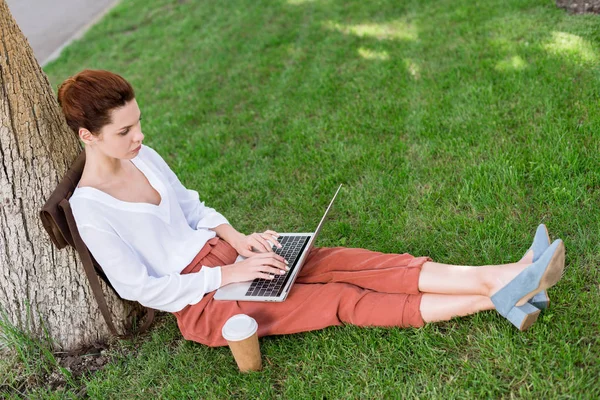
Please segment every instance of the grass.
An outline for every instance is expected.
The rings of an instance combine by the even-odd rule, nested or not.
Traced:
[[[134,0],[121,3],[80,40],[67,48],[59,59],[44,68],[54,86],[85,67],[117,71],[133,83],[144,118],[145,142],[160,152],[186,185],[197,190],[206,204],[219,210],[243,233],[262,230],[301,231],[312,230],[338,183],[346,184],[318,241],[319,246],[340,245],[429,256],[440,262],[478,265],[516,261],[529,246],[537,223],[546,223],[553,238],[561,237],[567,246],[567,267],[563,280],[549,292],[552,303],[530,330],[520,333],[493,311],[416,329],[337,327],[309,333],[261,339],[265,371],[241,376],[227,348],[208,348],[182,339],[172,316],[165,315],[149,337],[116,345],[113,363],[79,383],[91,398],[379,398],[383,397],[472,398],[598,398],[600,394],[599,283],[600,91],[600,25],[597,16],[572,16],[543,0],[453,1],[232,0],[227,2],[151,1]],[[31,397],[57,396],[42,389]],[[76,389],[66,389],[61,395],[72,396]]]
[[[70,372],[60,366],[52,351],[54,345],[52,340],[43,326],[43,321],[39,321],[45,334],[42,340],[35,339],[28,327],[20,328],[10,323],[6,312],[0,308],[0,358],[0,393],[4,398],[13,397],[26,393],[32,387],[43,387],[50,379],[59,380],[67,387],[74,388],[76,384],[73,380]],[[25,304],[29,320],[30,314],[30,304]],[[43,389],[42,393],[47,391]]]

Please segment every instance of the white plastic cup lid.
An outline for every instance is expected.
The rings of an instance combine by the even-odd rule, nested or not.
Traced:
[[[258,328],[257,322],[250,316],[243,314],[237,314],[228,319],[222,328],[222,336],[228,341],[240,341],[246,339],[254,334]]]

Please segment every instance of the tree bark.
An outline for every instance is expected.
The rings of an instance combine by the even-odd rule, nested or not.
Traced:
[[[72,349],[89,343],[107,340],[109,331],[100,313],[76,253],[70,248],[59,251],[53,246],[39,219],[39,211],[81,149],[78,138],[67,126],[48,79],[35,59],[31,48],[12,17],[4,0],[0,0],[0,274],[0,309],[6,313],[10,323],[39,337],[44,334],[41,324],[60,349]],[[118,329],[124,332],[124,323],[128,315],[140,315],[141,307],[136,304],[122,301],[104,284],[104,291]]]
[[[600,13],[600,0],[556,0],[557,7],[565,9],[572,13],[596,13],[596,14]]]

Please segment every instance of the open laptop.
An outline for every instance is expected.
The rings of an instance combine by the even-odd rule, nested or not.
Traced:
[[[273,246],[273,250],[278,254],[284,257],[289,263],[289,271],[282,275],[275,275],[275,279],[266,279],[258,278],[251,281],[235,283],[229,284],[218,289],[213,299],[220,300],[257,301],[264,301],[281,302],[285,300],[302,267],[307,256],[312,248],[314,243],[342,185],[340,185],[337,190],[316,229],[314,233],[280,233],[279,242],[282,246],[280,249]],[[241,256],[238,256],[236,262],[245,259]]]

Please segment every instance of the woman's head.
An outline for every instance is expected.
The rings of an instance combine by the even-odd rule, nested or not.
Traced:
[[[106,155],[117,158],[130,158],[132,150],[140,146],[143,137],[140,124],[141,114],[137,104],[132,86],[122,77],[109,71],[97,70],[85,70],[64,81],[60,86],[58,92],[58,101],[61,106],[68,125],[80,138],[87,145],[97,146]]]

